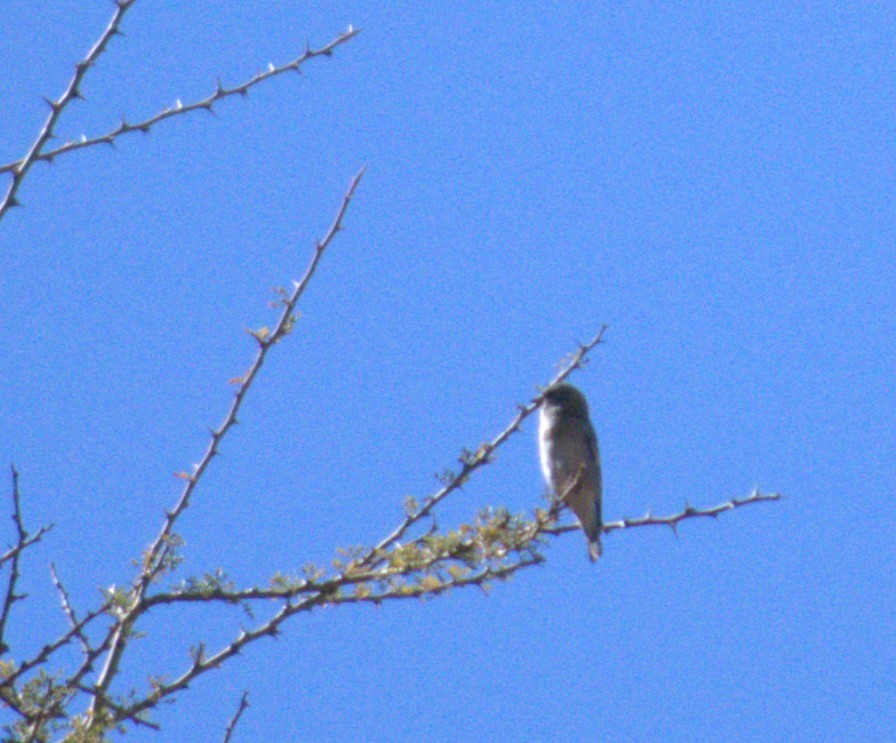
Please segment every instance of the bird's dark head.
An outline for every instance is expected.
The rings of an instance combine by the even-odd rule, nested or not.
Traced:
[[[572,385],[567,383],[561,383],[548,388],[545,392],[543,398],[543,407],[546,413],[556,412],[579,416],[587,418],[589,414],[587,401],[582,392]]]

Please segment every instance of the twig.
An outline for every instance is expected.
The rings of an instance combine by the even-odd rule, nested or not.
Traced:
[[[757,503],[781,500],[784,496],[778,493],[764,493],[754,490],[750,495],[744,498],[735,498],[712,507],[698,508],[686,504],[681,512],[665,516],[655,516],[649,511],[641,518],[627,518],[613,522],[604,522],[602,529],[603,533],[608,533],[612,531],[649,526],[668,526],[675,532],[678,524],[685,519],[706,517],[717,518],[721,513],[741,507]],[[545,527],[542,531],[547,534],[556,535],[568,532],[580,530],[580,525],[569,525]]]
[[[144,561],[145,568],[139,579],[139,599],[143,598],[146,589],[160,571],[164,556],[170,548],[169,541],[175,521],[189,505],[192,493],[212,459],[219,453],[218,448],[221,440],[237,421],[237,415],[252,384],[264,363],[269,350],[290,331],[294,323],[295,308],[317,268],[322,256],[342,227],[342,221],[357,187],[365,171],[363,167],[360,172],[352,179],[333,224],[321,242],[317,243],[313,257],[301,280],[294,283],[294,290],[287,300],[273,331],[269,333],[258,331],[252,333],[259,345],[256,356],[249,369],[241,380],[230,409],[218,429],[211,432],[211,440],[204,455],[196,466],[193,474],[184,476],[187,482],[175,507],[166,514],[166,520],[161,532],[149,549]]]
[[[13,511],[12,518],[15,525],[17,538],[15,545],[5,552],[0,558],[0,566],[10,561],[10,574],[0,616],[0,657],[10,649],[5,640],[5,632],[8,620],[14,603],[25,598],[26,594],[16,594],[16,587],[20,576],[19,563],[20,557],[25,550],[37,542],[51,529],[52,525],[43,526],[34,535],[29,535],[25,529],[21,509],[21,502],[19,486],[19,472],[11,465]]]
[[[18,473],[13,465],[11,469],[12,485],[13,513],[12,517],[17,533],[16,547],[11,550],[12,553],[10,575],[0,617],[0,656],[8,650],[8,646],[5,641],[5,629],[13,604],[18,600],[24,599],[25,595],[16,595],[15,590],[20,575],[19,568],[19,560],[22,550],[21,546],[27,537],[22,520],[20,506],[20,498],[18,480]]]
[[[15,545],[0,556],[0,566],[13,559],[25,549],[37,542],[48,532],[53,528],[52,524],[40,527],[37,532],[29,536],[22,542]]]
[[[11,207],[19,205],[16,195],[25,177],[33,164],[39,159],[47,159],[41,155],[41,150],[50,138],[54,137],[54,129],[63,111],[72,100],[83,97],[80,91],[80,85],[88,69],[95,64],[100,55],[104,52],[108,43],[113,36],[120,34],[119,26],[126,13],[137,0],[115,0],[116,8],[108,25],[86,56],[75,67],[75,72],[63,94],[56,100],[44,98],[51,110],[40,132],[23,159],[4,167],[4,171],[12,171],[12,180],[4,197],[0,202],[0,220]]]
[[[314,254],[304,275],[294,286],[293,292],[284,302],[284,308],[272,333],[252,332],[258,344],[257,354],[249,369],[241,380],[233,401],[221,425],[211,432],[211,441],[191,476],[183,474],[186,484],[174,508],[166,513],[165,522],[158,536],[145,553],[142,568],[132,588],[129,606],[123,612],[111,632],[112,636],[106,661],[95,686],[90,715],[94,720],[97,708],[102,706],[110,684],[116,673],[131,628],[138,617],[147,609],[145,601],[148,589],[160,573],[164,571],[167,557],[171,548],[174,525],[181,514],[188,508],[192,494],[213,458],[219,453],[220,442],[236,422],[239,410],[270,349],[290,331],[295,321],[295,308],[315,271],[325,251],[342,228],[342,222],[355,191],[364,173],[363,168],[352,180],[332,225],[323,239],[317,243]]]
[[[70,627],[81,644],[82,650],[85,655],[89,655],[91,651],[89,643],[86,636],[82,631],[78,622],[68,594],[57,574],[55,564],[51,563],[50,568],[51,576],[59,594],[63,610],[69,621]]]
[[[89,138],[85,136],[78,140],[69,141],[54,149],[43,152],[29,152],[30,160],[29,164],[42,160],[52,162],[57,156],[101,144],[113,145],[120,136],[138,131],[147,134],[155,124],[167,119],[201,110],[212,111],[214,104],[224,99],[235,95],[246,96],[252,87],[276,76],[289,72],[301,72],[300,68],[307,61],[316,57],[331,57],[334,49],[357,35],[361,31],[350,26],[347,30],[322,47],[315,49],[308,47],[300,56],[289,62],[280,66],[269,65],[265,71],[258,73],[244,82],[232,88],[225,88],[219,81],[214,92],[205,98],[185,105],[178,100],[175,105],[139,122],[129,123],[125,116],[116,128],[104,134]],[[0,172],[15,172],[26,163],[27,158],[0,165]]]
[[[43,646],[35,656],[19,664],[14,672],[0,679],[0,690],[13,686],[17,680],[35,668],[46,663],[49,658],[62,647],[66,645],[83,632],[85,628],[99,617],[107,613],[111,607],[111,602],[105,602],[100,607],[87,613],[76,625],[54,641]],[[89,665],[94,660],[98,654],[103,652],[107,646],[100,646],[93,650],[84,663]]]
[[[239,705],[236,712],[229,722],[226,728],[223,743],[231,743],[233,733],[238,722],[244,711],[249,707],[248,698],[248,691],[244,691],[241,697]]]
[[[200,675],[218,668],[229,659],[241,653],[246,646],[262,637],[274,637],[279,634],[281,625],[291,617],[301,612],[307,612],[318,606],[365,602],[378,604],[388,600],[418,599],[427,595],[436,595],[445,591],[470,585],[482,585],[492,580],[504,580],[520,569],[539,563],[544,559],[538,555],[520,556],[518,562],[498,566],[486,565],[469,575],[453,579],[451,584],[430,590],[423,587],[413,590],[400,587],[385,590],[374,595],[362,596],[356,595],[350,596],[339,594],[339,586],[358,579],[340,576],[331,580],[318,592],[296,603],[285,602],[272,618],[257,628],[250,630],[243,629],[233,641],[211,656],[196,653],[189,668],[169,684],[160,684],[146,697],[113,714],[116,723],[132,719],[157,705],[159,701],[186,688]],[[388,579],[390,572],[380,573],[379,579]],[[407,571],[396,569],[392,574],[399,575]],[[367,579],[377,579],[376,575],[368,575]]]

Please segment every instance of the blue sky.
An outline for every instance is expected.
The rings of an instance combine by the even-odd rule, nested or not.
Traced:
[[[139,3],[59,123],[60,140],[90,136],[212,92],[329,41],[352,24],[364,31],[327,58],[204,111],[33,168],[18,197],[25,204],[0,221],[0,460],[17,464],[28,525],[56,524],[25,564],[28,601],[16,607],[9,635],[27,649],[65,626],[47,568],[53,561],[78,608],[96,606],[100,586],[125,583],[180,489],[173,475],[198,460],[255,348],[244,329],[272,323],[271,288],[298,278],[356,171],[368,169],[339,235],[303,300],[297,329],[273,354],[180,527],[187,546],[181,576],[222,568],[244,586],[332,557],[338,546],[374,543],[400,519],[402,497],[435,492],[434,474],[503,429],[565,355],[607,323],[607,336],[575,381],[588,395],[603,452],[607,520],[717,503],[761,487],[787,496],[706,522],[609,534],[600,564],[588,564],[581,534],[554,541],[547,562],[484,595],[475,588],[429,602],[329,609],[295,619],[277,641],[263,641],[157,713],[164,734],[135,729],[128,740],[219,740],[244,688],[251,697],[236,740],[439,740],[463,734],[471,740],[887,740],[896,736],[893,412],[896,408],[895,7],[885,4],[694,4],[264,3]],[[41,95],[57,96],[112,14],[109,2],[4,2],[0,8],[0,160],[21,158],[47,115]],[[456,524],[487,504],[530,509],[543,495],[531,420],[445,509],[440,521]],[[185,612],[153,616],[125,671],[132,682],[185,669],[190,644],[223,644],[247,620],[239,613]]]

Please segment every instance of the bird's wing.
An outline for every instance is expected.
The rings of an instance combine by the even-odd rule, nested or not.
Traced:
[[[598,448],[598,444],[596,434],[593,426],[589,423],[587,423],[584,430],[586,444],[591,460],[599,466],[600,462]]]

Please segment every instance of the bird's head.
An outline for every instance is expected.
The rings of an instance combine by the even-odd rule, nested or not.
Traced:
[[[567,383],[561,383],[548,388],[543,394],[542,409],[546,415],[558,414],[563,415],[571,415],[579,417],[588,418],[589,413],[587,401],[582,392],[572,385]]]

